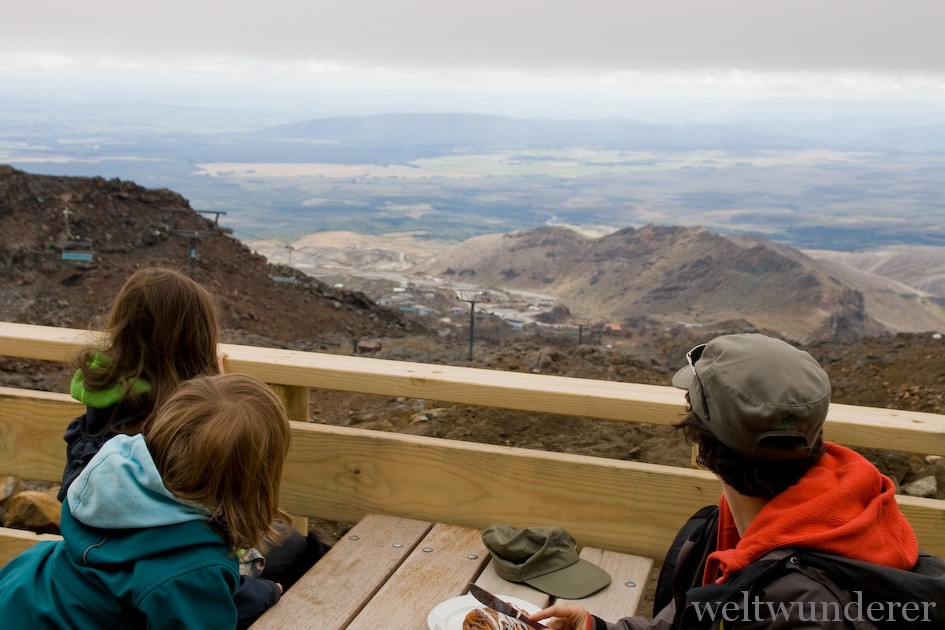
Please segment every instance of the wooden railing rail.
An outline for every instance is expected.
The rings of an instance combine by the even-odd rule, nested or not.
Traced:
[[[315,388],[394,396],[622,421],[666,425],[678,421],[685,411],[682,392],[672,387],[482,369],[238,345],[222,344],[220,348],[228,354],[228,370],[248,373],[268,383],[281,386],[294,420],[308,421],[308,388]],[[945,456],[945,426],[942,415],[910,411],[832,404],[825,429],[825,438],[850,446]],[[68,361],[93,335],[90,331],[0,322],[0,355],[57,361]]]

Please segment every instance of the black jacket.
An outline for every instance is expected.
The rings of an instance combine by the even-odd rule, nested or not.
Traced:
[[[58,496],[60,502],[64,502],[69,487],[93,457],[109,439],[120,433],[124,433],[122,427],[134,427],[142,422],[144,414],[142,410],[124,401],[113,406],[102,408],[87,406],[85,413],[73,419],[69,424],[64,435],[64,439],[67,445],[66,454],[66,463]]]

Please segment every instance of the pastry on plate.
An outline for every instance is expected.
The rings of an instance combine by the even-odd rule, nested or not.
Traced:
[[[463,623],[462,630],[529,630],[529,626],[522,622],[512,617],[505,615],[487,607],[483,607],[474,609],[467,614]]]

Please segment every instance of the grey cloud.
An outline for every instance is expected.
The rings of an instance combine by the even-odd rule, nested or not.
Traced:
[[[109,0],[63,3],[53,0],[36,0],[7,7],[0,28],[0,53],[52,53],[95,56],[172,57],[215,55],[274,60],[308,59],[393,66],[491,68],[530,70],[562,69],[637,70],[700,68],[739,68],[749,70],[851,70],[945,74],[945,57],[941,27],[945,22],[945,3],[938,0],[701,0],[397,0],[271,0],[267,1],[169,0],[156,4]]]

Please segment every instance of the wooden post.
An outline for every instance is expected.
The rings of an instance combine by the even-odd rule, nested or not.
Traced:
[[[273,390],[283,401],[286,407],[287,414],[290,421],[306,422],[310,422],[310,411],[309,407],[310,391],[309,387],[269,384]]]
[[[310,388],[302,386],[294,386],[270,384],[271,388],[283,401],[286,407],[287,414],[290,421],[310,423]],[[303,535],[307,536],[309,529],[307,517],[293,515],[293,527]]]

